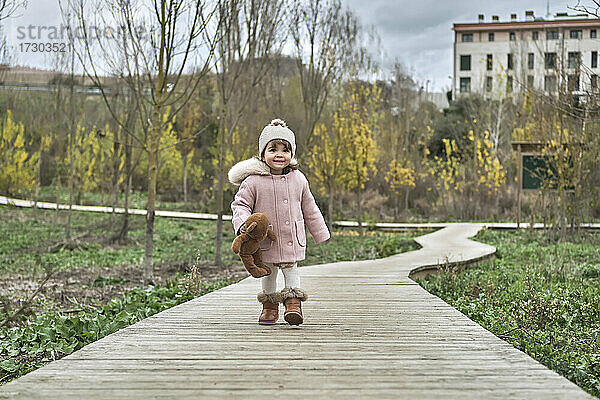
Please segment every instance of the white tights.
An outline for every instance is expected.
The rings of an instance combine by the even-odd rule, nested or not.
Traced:
[[[266,276],[262,278],[262,288],[265,293],[270,294],[276,292],[277,284],[277,278],[279,269],[281,269],[284,277],[285,287],[298,288],[300,287],[300,280],[297,263],[294,263],[292,267],[281,268],[273,265],[273,263],[265,263],[271,270],[271,274]]]

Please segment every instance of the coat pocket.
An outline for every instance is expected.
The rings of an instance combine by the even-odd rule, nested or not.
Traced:
[[[295,221],[296,229],[296,234],[297,240],[300,246],[305,247],[306,245],[306,236],[304,223],[304,219],[300,220]]]
[[[260,244],[260,250],[263,251],[269,250],[272,246],[273,243],[269,237],[267,236]],[[269,229],[273,230],[273,225],[271,224],[269,224]]]

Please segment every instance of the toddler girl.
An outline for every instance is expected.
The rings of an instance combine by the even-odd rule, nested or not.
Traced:
[[[305,259],[306,240],[305,223],[316,243],[323,243],[331,237],[323,217],[310,191],[308,182],[303,173],[298,170],[298,163],[294,157],[296,152],[295,135],[281,119],[275,119],[261,131],[258,143],[259,156],[238,163],[232,167],[228,174],[230,182],[240,186],[231,205],[233,216],[234,231],[239,235],[240,229],[247,218],[253,213],[265,213],[269,220],[269,227],[276,233],[277,241],[273,243],[268,237],[261,243],[262,259],[272,273],[262,278],[262,292],[258,294],[258,301],[264,305],[259,319],[259,324],[272,325],[278,321],[279,302],[283,302],[285,306],[284,320],[290,324],[299,326],[303,321],[301,302],[308,300],[305,291],[301,289],[297,261]],[[285,286],[281,292],[276,291],[277,275],[280,268],[284,276]]]

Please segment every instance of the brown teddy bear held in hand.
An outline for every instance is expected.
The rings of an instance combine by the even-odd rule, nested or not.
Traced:
[[[266,214],[262,213],[254,213],[248,217],[240,231],[241,233],[233,240],[232,247],[233,252],[239,255],[246,269],[253,277],[257,278],[269,275],[272,271],[262,262],[262,252],[260,248],[260,244],[267,236],[274,242],[276,242],[276,235],[269,227],[269,222]]]

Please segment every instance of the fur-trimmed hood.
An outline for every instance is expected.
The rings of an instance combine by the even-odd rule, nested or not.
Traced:
[[[245,178],[251,175],[271,175],[270,167],[256,156],[249,159],[236,163],[228,172],[228,180],[234,185],[239,186]],[[298,167],[298,161],[293,157],[290,162],[290,166],[294,169]]]

